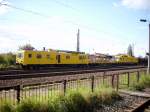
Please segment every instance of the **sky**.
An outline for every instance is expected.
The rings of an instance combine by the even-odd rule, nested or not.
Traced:
[[[40,50],[44,47],[53,49],[68,50],[76,51],[76,38],[78,27],[80,30],[80,51],[88,53],[103,53],[113,55],[121,53],[126,53],[128,48],[129,44],[132,44],[134,48],[134,52],[135,56],[144,56],[148,50],[148,23],[143,23],[139,21],[142,17],[150,21],[150,0],[0,0],[0,53],[9,52],[16,52],[19,46],[29,43],[37,49]]]

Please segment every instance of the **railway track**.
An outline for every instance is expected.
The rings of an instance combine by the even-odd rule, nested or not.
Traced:
[[[121,92],[121,93],[132,96],[136,96],[138,100],[138,98],[143,98],[141,101],[141,99],[136,101],[129,106],[128,106],[126,110],[125,108],[125,112],[150,112],[150,94],[138,92]]]
[[[67,67],[52,67],[40,70],[20,70],[22,69],[18,70],[13,69],[15,70],[8,70],[6,71],[7,70],[1,71],[0,70],[0,75],[9,75],[13,74],[11,75],[17,74],[21,74],[36,73],[52,72],[65,71],[70,71],[85,70],[89,70],[100,69],[104,69],[119,68],[130,68],[128,69],[133,68],[133,69],[136,68],[143,68],[146,66],[95,66],[91,67],[87,67],[89,68],[85,67],[79,67],[81,68],[77,67],[79,68],[75,67],[77,68],[73,67],[75,68]]]
[[[146,112],[150,112],[150,105],[143,111]]]
[[[127,67],[123,66],[118,66],[120,67],[102,68],[96,68],[98,67],[92,68],[88,68],[90,69],[84,68],[80,68],[72,69],[74,68],[68,69],[56,69],[52,70],[38,71],[34,71],[36,72],[32,71],[30,71],[32,72],[28,71],[24,73],[23,72],[21,73],[13,73],[7,74],[9,73],[3,74],[0,75],[0,80],[5,80],[16,79],[29,78],[44,77],[64,75],[82,74],[87,73],[103,72],[108,71],[106,72],[110,71],[114,71],[127,70],[126,73],[129,70],[134,70],[143,69],[146,67],[140,66],[129,67],[125,66]]]
[[[132,112],[150,112],[150,99],[149,99],[144,102],[140,102],[137,108],[133,109]]]

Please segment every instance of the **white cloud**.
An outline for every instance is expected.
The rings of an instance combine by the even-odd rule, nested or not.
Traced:
[[[3,5],[1,5],[0,8],[0,15],[4,14],[8,12],[9,8]]]
[[[0,52],[4,52],[3,51],[2,49],[6,49],[8,51],[16,51],[19,45],[20,45],[30,42],[34,47],[38,49],[42,49],[42,47],[57,49],[70,50],[76,50],[76,38],[77,28],[72,28],[69,26],[62,25],[61,22],[56,22],[55,24],[51,22],[48,23],[50,24],[44,25],[38,25],[36,26],[24,24],[16,25],[4,26],[0,26],[0,41],[4,44],[0,44],[1,49],[2,48]],[[118,46],[120,46],[119,41],[112,39],[114,40],[109,39],[109,37],[105,35],[98,36],[97,34],[89,33],[88,34],[89,31],[81,29],[81,51],[90,52],[92,52],[94,48],[95,52],[107,53],[111,53],[112,54],[114,52],[116,53],[121,51],[121,47]],[[110,46],[113,46],[115,50],[113,52],[111,49],[113,48]],[[103,44],[103,43],[107,43],[108,44]],[[113,40],[113,44],[112,42]]]
[[[76,30],[69,29],[64,26],[63,24],[59,24],[62,22],[58,22],[54,23],[50,22],[48,24],[40,25],[42,24],[34,25],[20,24],[12,25],[0,26],[0,39],[3,44],[0,44],[1,49],[0,48],[0,52],[4,52],[1,50],[7,48],[6,47],[6,45],[9,50],[15,49],[12,51],[17,50],[17,49],[19,45],[22,45],[30,42],[34,47],[38,49],[42,49],[42,47],[57,49],[62,49],[75,50],[76,41]],[[14,44],[9,44],[12,43]],[[75,41],[73,41],[74,39]],[[8,40],[10,41],[7,41]]]
[[[0,43],[1,41],[0,48],[0,52],[16,51],[17,50],[19,45],[22,45],[30,42],[34,47],[40,50],[43,47],[55,49],[72,50],[76,50],[76,39],[77,27],[70,26],[69,24],[64,24],[59,17],[54,17],[46,23],[44,24],[25,24],[21,24],[1,25],[0,28]],[[126,53],[126,51],[128,44],[128,40],[124,40],[123,42],[121,38],[116,38],[110,35],[92,32],[93,31],[89,32],[89,30],[80,28],[80,32],[81,30],[80,41],[81,51],[89,52],[91,53],[95,52],[100,53],[106,53],[113,54],[122,53]],[[138,54],[138,49],[137,52]]]
[[[121,4],[124,6],[129,7],[127,8],[140,9],[150,9],[150,0],[121,0]]]
[[[2,15],[6,13],[11,9],[5,5],[1,5],[4,4],[10,4],[10,3],[6,1],[0,0],[0,3],[3,3],[1,4],[0,5],[0,15]]]

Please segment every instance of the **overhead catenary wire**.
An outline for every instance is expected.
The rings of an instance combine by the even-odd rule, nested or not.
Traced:
[[[8,4],[0,3],[0,5],[4,5],[8,7],[12,8],[25,12],[30,13],[34,15],[41,16],[45,18],[45,17],[48,18],[52,17],[53,16],[49,16],[35,11],[30,10],[17,7],[13,5]],[[72,24],[72,25],[84,28],[88,30],[92,30],[96,32],[108,33],[107,34],[109,33],[107,32],[103,32],[93,28],[89,27],[86,25],[82,25],[69,20],[63,20],[63,22]]]
[[[57,0],[53,0],[54,2],[67,8],[69,8],[79,13],[79,9],[76,8],[63,2],[61,2]]]
[[[19,8],[15,6],[8,4],[2,2],[6,1],[7,0],[2,0],[0,3],[0,5],[4,5],[9,7],[14,8],[19,10],[28,12],[34,14],[41,16],[45,16],[48,17],[48,16],[35,11],[25,9],[21,8]],[[57,0],[53,0],[54,2],[67,8],[69,8],[79,13],[79,10],[78,9],[71,6],[63,2],[61,2]]]
[[[25,12],[29,13],[40,16],[45,17],[51,17],[44,14],[34,11],[21,8],[8,4],[0,3],[0,5],[2,5],[12,8]]]

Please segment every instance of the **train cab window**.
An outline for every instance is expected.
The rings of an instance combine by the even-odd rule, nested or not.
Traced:
[[[48,60],[49,58],[50,60],[50,55],[49,54],[46,56]]]
[[[32,54],[28,54],[28,57],[31,58],[32,58]]]
[[[70,59],[70,56],[66,56],[66,59]]]
[[[36,58],[37,57],[39,59],[43,58],[42,57],[42,55],[41,54],[37,54]]]
[[[20,58],[24,57],[23,56],[23,54],[22,53],[18,53],[17,57]]]

